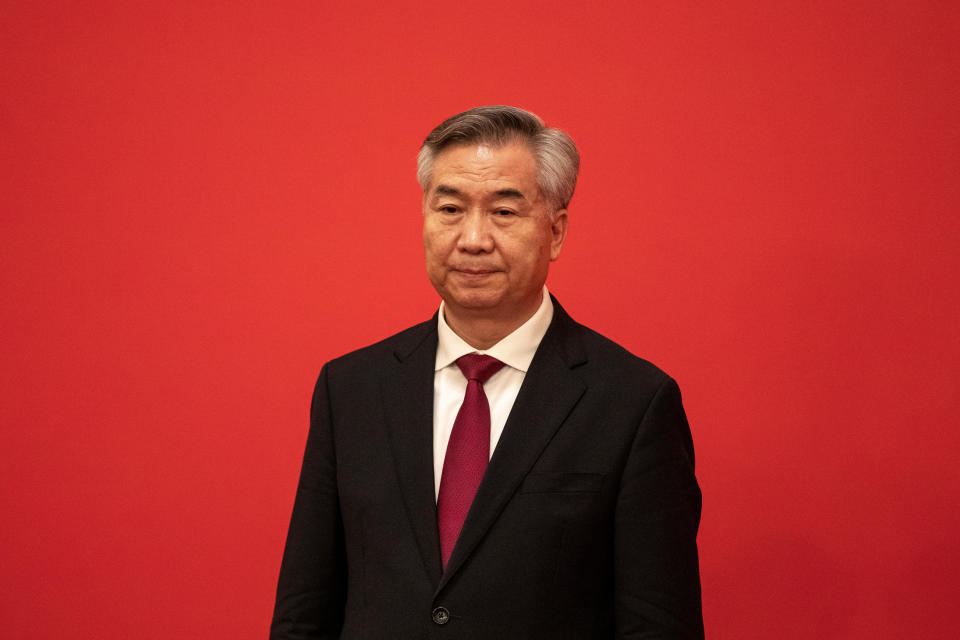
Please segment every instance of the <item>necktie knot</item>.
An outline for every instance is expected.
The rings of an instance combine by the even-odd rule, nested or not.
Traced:
[[[457,359],[456,362],[464,376],[469,380],[476,380],[482,385],[492,376],[504,366],[504,363],[488,355],[472,354],[467,354]]]

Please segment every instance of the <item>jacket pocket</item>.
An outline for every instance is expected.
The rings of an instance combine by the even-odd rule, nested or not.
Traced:
[[[543,472],[532,472],[526,478],[519,488],[519,493],[595,493],[601,490],[605,475],[597,473]]]

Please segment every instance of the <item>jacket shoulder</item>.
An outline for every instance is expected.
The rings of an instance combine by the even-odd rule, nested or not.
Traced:
[[[587,355],[586,366],[592,374],[616,382],[631,381],[634,386],[658,388],[671,378],[667,373],[650,361],[634,354],[623,346],[594,330],[570,319],[573,332],[578,336]]]
[[[382,366],[384,359],[401,359],[426,341],[431,340],[436,341],[437,321],[435,316],[429,320],[412,326],[384,339],[367,346],[352,351],[328,361],[323,367],[329,371],[344,372],[359,368],[369,371],[369,367]]]

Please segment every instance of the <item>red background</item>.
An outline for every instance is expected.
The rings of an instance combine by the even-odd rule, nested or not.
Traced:
[[[569,131],[582,149],[583,166],[566,245],[548,284],[573,316],[665,368],[681,383],[694,432],[705,502],[700,542],[706,625],[711,638],[956,638],[960,632],[955,606],[960,587],[958,424],[960,225],[960,9],[955,2],[561,2],[469,3],[3,2],[0,14],[0,421],[0,581],[0,634],[5,638],[264,638],[304,442],[311,387],[323,362],[430,316],[438,301],[423,272],[414,159],[421,139],[441,119],[476,104],[514,103]]]

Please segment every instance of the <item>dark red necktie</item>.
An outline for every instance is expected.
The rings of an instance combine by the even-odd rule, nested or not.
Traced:
[[[490,356],[475,354],[469,354],[458,358],[456,362],[467,381],[465,397],[456,417],[445,454],[437,503],[438,518],[443,568],[446,566],[489,460],[490,430],[490,408],[482,386],[488,379],[503,367],[503,363]]]

